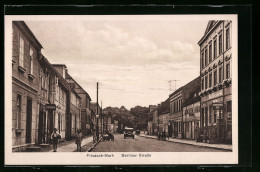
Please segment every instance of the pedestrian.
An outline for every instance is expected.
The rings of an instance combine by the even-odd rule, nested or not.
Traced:
[[[161,139],[165,141],[166,139],[166,134],[165,129],[162,134],[162,138],[164,139]]]
[[[81,146],[82,138],[82,134],[80,130],[81,129],[77,129],[77,131],[75,135],[75,144],[77,144],[77,151],[80,151],[81,153]]]
[[[61,137],[60,134],[57,133],[57,129],[55,128],[54,127],[53,134],[52,132],[51,137],[53,145],[53,150],[54,148],[53,152],[57,152],[57,147],[58,141]]]

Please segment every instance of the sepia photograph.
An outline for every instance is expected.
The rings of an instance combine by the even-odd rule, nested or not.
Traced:
[[[237,15],[79,15],[75,16],[71,15],[62,16],[58,15],[7,15],[5,21],[5,92],[5,165],[100,165],[123,164],[238,164],[238,157],[238,34]]]

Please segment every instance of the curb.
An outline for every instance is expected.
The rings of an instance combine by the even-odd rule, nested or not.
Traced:
[[[91,152],[101,140],[102,138],[101,136],[98,141],[99,142],[93,143],[95,144],[91,146],[87,151],[87,152]]]
[[[190,145],[195,146],[201,147],[205,147],[215,149],[224,150],[228,151],[232,151],[232,149],[226,148],[213,147],[205,145],[198,145],[190,143],[181,142],[171,141],[168,140],[168,142],[172,142],[177,143]],[[157,139],[156,138],[144,136],[139,135],[142,137],[153,139]]]

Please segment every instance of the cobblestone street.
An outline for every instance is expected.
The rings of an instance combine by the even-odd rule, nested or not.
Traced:
[[[134,139],[130,138],[126,138],[125,140],[123,134],[116,134],[115,136],[115,140],[113,141],[101,142],[91,151],[94,152],[222,152],[227,150],[220,150],[212,148],[207,148],[203,147],[184,144],[165,141],[161,141],[154,139],[146,138],[138,136],[137,137],[136,135]]]

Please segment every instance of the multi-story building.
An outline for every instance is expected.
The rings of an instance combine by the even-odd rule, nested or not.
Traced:
[[[101,106],[100,108],[99,104],[97,108],[97,103],[95,102],[90,102],[90,108],[92,112],[91,115],[91,126],[93,127],[92,130],[95,129],[96,131],[97,127],[97,119],[99,123],[100,120],[95,117],[97,116],[95,115],[100,114],[101,110]],[[99,127],[100,129],[100,124]],[[100,115],[99,116],[100,118]]]
[[[69,77],[68,72],[66,65],[62,64],[52,64],[52,65],[63,77],[69,85],[70,94],[69,99],[69,108],[70,106],[69,113],[70,111],[69,119],[67,123],[68,137],[68,139],[70,139],[76,134],[76,130],[79,129],[81,129],[81,98],[77,92],[76,91],[76,84],[73,82],[71,77]]]
[[[171,133],[172,129],[171,129],[169,124],[171,123],[169,123],[170,117],[170,108],[169,104],[170,106],[169,99],[170,101],[169,97],[168,99],[161,103],[159,107],[158,107],[159,125],[159,132],[163,132],[164,130],[167,134]]]
[[[232,72],[232,21],[226,20],[209,20],[205,33],[198,43],[200,47],[200,64],[201,86],[201,126],[204,142],[231,142],[232,138],[232,83],[231,85]]]
[[[40,82],[39,86],[38,99],[40,107],[39,108],[39,112],[37,118],[38,139],[38,143],[50,143],[51,133],[55,127],[60,134],[63,140],[66,136],[68,134],[66,128],[66,121],[68,121],[69,110],[69,106],[68,101],[70,96],[69,93],[69,86],[65,79],[61,75],[57,70],[55,70],[48,60],[42,54],[39,58],[40,66],[39,64],[40,74]],[[49,104],[53,106],[51,107],[56,107],[53,109],[48,109]]]
[[[157,127],[157,123],[155,124],[153,120],[154,112],[157,108],[157,106],[155,105],[149,105],[148,120],[147,130],[150,135],[154,135],[154,128]]]
[[[154,125],[153,130],[153,134],[156,135],[158,134],[158,129],[159,125],[158,120],[158,107],[159,107],[158,105],[156,109],[154,109],[153,114],[153,127]]]
[[[91,133],[90,128],[91,118],[90,103],[91,99],[89,95],[69,74],[68,73],[66,69],[66,81],[72,86],[75,91],[81,98],[81,117],[80,121],[81,125],[81,131],[84,136]],[[65,68],[67,67],[64,64]],[[59,65],[54,65],[57,66]],[[61,66],[60,64],[59,66]]]
[[[36,133],[37,125],[37,112],[39,108],[38,95],[37,96],[39,85],[39,68],[38,55],[41,51],[42,46],[28,27],[23,21],[13,21],[12,24],[12,89],[12,145],[15,149],[15,146],[21,147],[22,145],[31,144],[35,143],[37,139],[37,131]]]
[[[173,136],[177,138],[184,138],[184,134],[183,117],[183,103],[187,101],[194,93],[200,84],[200,77],[198,77],[196,78],[185,85],[181,87],[175,91],[169,96],[170,100],[170,123],[173,124]]]
[[[183,101],[183,115],[184,133],[184,138],[187,139],[195,139],[199,136],[198,135],[200,124],[200,98],[198,94],[200,91],[200,85],[194,85],[194,87],[196,87],[193,93],[184,103]]]
[[[183,87],[181,87],[168,96],[170,97],[170,112],[171,124],[173,128],[173,137],[178,138],[182,138],[182,97]]]

